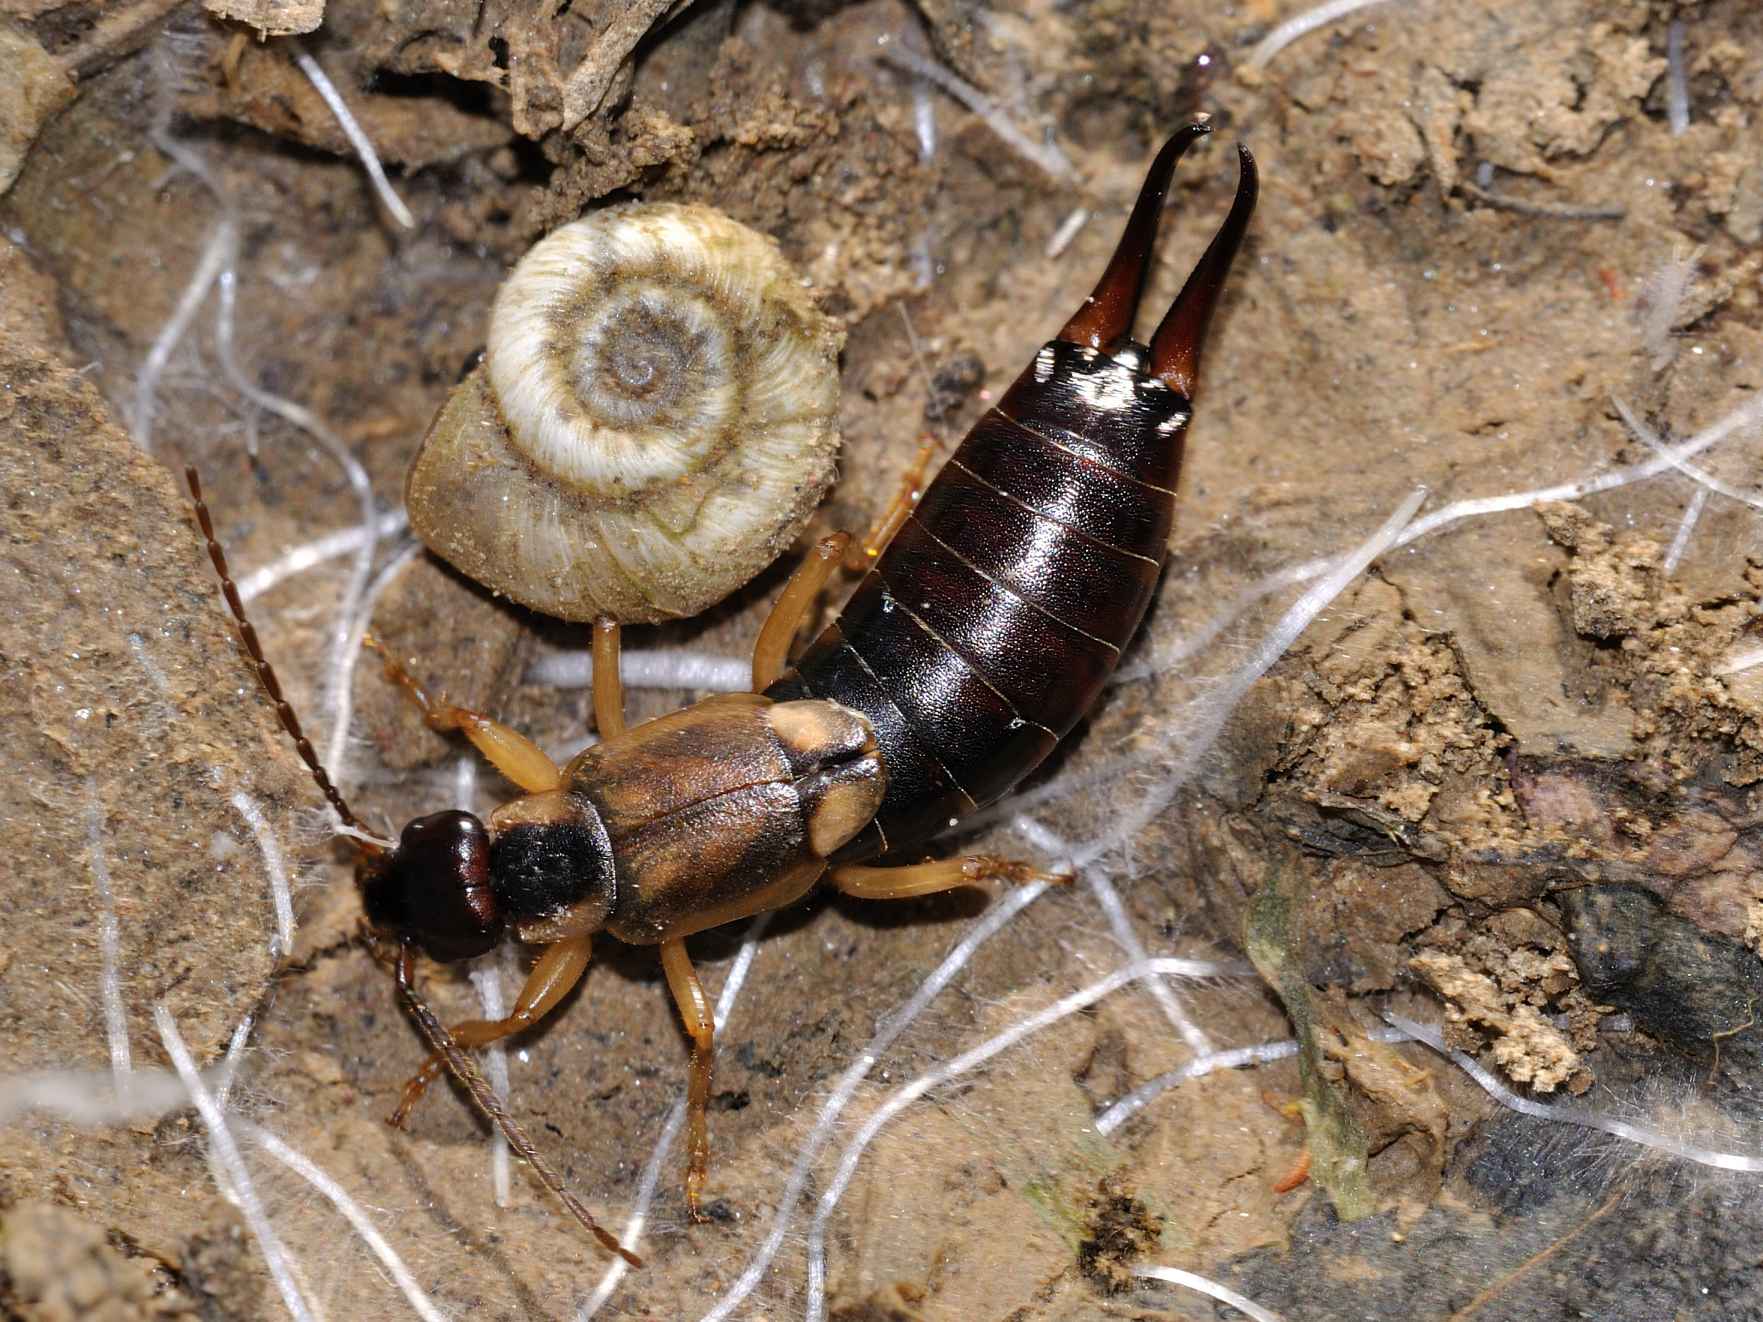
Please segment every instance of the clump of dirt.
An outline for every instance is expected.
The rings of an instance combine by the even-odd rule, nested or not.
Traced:
[[[1542,971],[1512,968],[1521,961],[1502,949],[1500,963],[1517,987],[1505,986],[1475,968],[1463,955],[1426,950],[1410,960],[1410,967],[1446,1001],[1449,1021],[1479,1029],[1492,1038],[1491,1058],[1507,1077],[1544,1094],[1566,1084],[1572,1092],[1584,1092],[1593,1082],[1565,1033],[1550,1023],[1528,999],[1553,986],[1557,993],[1573,985],[1573,965],[1563,955],[1547,963]],[[1477,1034],[1457,1032],[1451,1045],[1478,1048],[1483,1044]]]
[[[1619,534],[1575,506],[1543,505],[1538,510],[1552,539],[1572,552],[1562,583],[1575,632],[1599,645],[1598,682],[1620,691],[1632,715],[1632,735],[1643,758],[1675,781],[1686,781],[1717,761],[1723,781],[1742,788],[1763,779],[1763,701],[1736,691],[1718,675],[1722,663],[1763,612],[1756,595],[1763,584],[1763,564],[1745,564],[1742,590],[1722,600],[1697,601],[1667,578],[1661,568],[1662,549],[1656,541],[1632,532]]]
[[[1504,756],[1511,743],[1476,695],[1449,640],[1399,618],[1399,600],[1385,599],[1397,612],[1344,630],[1302,676],[1307,692],[1292,711],[1289,731],[1275,773],[1303,800],[1349,828],[1383,835],[1386,841],[1438,856],[1472,841],[1481,847],[1514,842],[1521,832],[1516,803],[1504,783]]]
[[[202,1316],[195,1302],[168,1285],[155,1263],[125,1256],[108,1242],[104,1229],[64,1208],[46,1202],[22,1201],[8,1208],[0,1219],[0,1309],[21,1322],[180,1322]]]
[[[1108,1295],[1124,1293],[1136,1283],[1131,1268],[1159,1246],[1165,1219],[1150,1212],[1131,1191],[1130,1185],[1116,1174],[1099,1181],[1092,1199],[1085,1237],[1078,1248],[1077,1269]]]
[[[34,39],[6,24],[0,24],[0,57],[10,72],[6,85],[0,89],[0,195],[10,188],[43,125],[75,96],[75,84],[66,69],[48,55]]]

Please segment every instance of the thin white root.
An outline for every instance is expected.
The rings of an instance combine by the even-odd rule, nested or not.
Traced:
[[[105,821],[102,801],[94,778],[87,777],[86,831],[88,844],[88,860],[99,902],[98,942],[99,946],[101,994],[113,1084],[119,1099],[128,1092],[132,1072],[130,1044],[120,978],[120,929],[105,843]]]
[[[336,1208],[379,1260],[417,1315],[426,1322],[447,1322],[447,1317],[431,1301],[402,1260],[359,1204],[321,1168],[270,1131],[248,1121],[235,1119],[235,1123],[243,1133],[271,1156],[310,1184]]]
[[[270,944],[271,954],[277,957],[285,957],[292,952],[295,926],[288,869],[277,837],[258,803],[242,790],[231,795],[230,802],[251,829],[261,851],[271,894],[276,930]]]
[[[1758,394],[1714,423],[1679,444],[1660,451],[1655,457],[1637,464],[1543,488],[1493,497],[1459,500],[1417,520],[1396,539],[1394,547],[1399,548],[1463,520],[1488,514],[1532,508],[1545,502],[1578,500],[1654,477],[1739,432],[1763,424],[1763,393]]]
[[[1709,489],[1699,485],[1693,493],[1662,563],[1663,574],[1668,578],[1675,573],[1709,496]]]
[[[1145,1266],[1132,1269],[1135,1276],[1183,1286],[1214,1298],[1245,1314],[1256,1322],[1283,1322],[1279,1315],[1255,1303],[1239,1293],[1207,1278],[1182,1269],[1158,1266]]]
[[[883,1020],[864,1049],[840,1077],[797,1154],[776,1207],[769,1230],[757,1253],[730,1288],[703,1317],[702,1322],[726,1322],[758,1285],[768,1271],[796,1218],[799,1202],[813,1164],[837,1128],[840,1116],[884,1051],[935,1000],[982,945],[1049,889],[1046,882],[1034,882],[1011,890],[972,925],[965,936],[904,1003]]]
[[[1332,568],[1294,602],[1251,652],[1248,659],[1190,707],[1185,727],[1178,731],[1179,746],[1168,760],[1166,773],[1108,829],[1080,847],[1072,854],[1072,865],[1080,871],[1122,843],[1134,838],[1163,811],[1197,771],[1244,694],[1278,661],[1304,631],[1374,560],[1409,538],[1416,524],[1413,520],[1427,493],[1423,486],[1407,497],[1376,531],[1357,548],[1331,562]]]
[[[1667,29],[1667,79],[1666,94],[1668,126],[1673,137],[1681,136],[1688,130],[1691,114],[1683,45],[1683,23],[1680,18],[1671,20]]]
[[[212,1154],[229,1187],[222,1190],[235,1198],[263,1256],[267,1268],[291,1316],[298,1322],[311,1322],[314,1314],[295,1283],[293,1262],[271,1225],[223,1112],[207,1089],[179,1032],[169,1008],[162,1001],[154,1006],[154,1017],[163,1044],[208,1134]]]
[[[0,1077],[0,1125],[7,1125],[28,1114],[50,1115],[75,1126],[96,1127],[151,1120],[189,1104],[189,1091],[174,1073],[148,1067],[133,1070],[129,1075],[126,1092],[117,1092],[113,1071],[49,1070]]]
[[[1299,1043],[1290,1039],[1216,1052],[1191,1060],[1176,1069],[1155,1077],[1120,1098],[1096,1117],[1095,1126],[1098,1133],[1108,1135],[1157,1097],[1179,1083],[1220,1070],[1268,1063],[1296,1055]]]
[[[1437,1029],[1386,1011],[1384,1018],[1392,1025],[1456,1064],[1499,1104],[1518,1113],[1540,1119],[1596,1130],[1706,1167],[1744,1173],[1763,1173],[1763,1157],[1720,1151],[1700,1146],[1676,1135],[1603,1115],[1589,1108],[1569,1103],[1544,1104],[1514,1094],[1469,1056],[1446,1047]]]
[[[1107,1136],[1156,1098],[1180,1083],[1218,1071],[1269,1063],[1296,1055],[1300,1045],[1294,1040],[1287,1039],[1220,1051],[1192,1060],[1177,1068],[1150,1080],[1124,1095],[1098,1115],[1095,1122],[1097,1132]],[[1367,1034],[1372,1041],[1393,1042],[1410,1040],[1411,1036],[1405,1030],[1385,1028]]]
[[[883,1128],[912,1103],[934,1089],[966,1073],[1025,1038],[1100,1001],[1121,988],[1146,978],[1167,975],[1191,978],[1212,978],[1243,974],[1244,966],[1219,962],[1159,957],[1129,965],[1017,1022],[986,1041],[922,1075],[896,1091],[868,1117],[843,1152],[834,1177],[818,1201],[808,1238],[808,1281],[806,1316],[810,1322],[825,1322],[825,1234],[827,1222],[845,1192],[865,1151]]]
[[[1706,491],[1714,493],[1756,509],[1763,510],[1763,499],[1734,487],[1680,456],[1678,450],[1669,446],[1638,417],[1624,400],[1613,397],[1612,402],[1622,420],[1636,439],[1653,451],[1668,466],[1690,478]]]
[[[699,690],[718,692],[743,692],[751,688],[752,672],[750,659],[692,652],[627,650],[620,656],[620,673],[626,687]],[[592,659],[589,650],[555,652],[538,658],[527,672],[527,681],[567,689],[590,687],[592,680]]]
[[[1313,580],[1328,570],[1339,557],[1321,557],[1287,566],[1265,575],[1235,594],[1226,606],[1193,631],[1156,650],[1144,661],[1116,672],[1115,682],[1127,682],[1163,672],[1202,652],[1227,628],[1261,600]]]
[[[1739,673],[1763,665],[1763,645],[1734,652],[1728,659],[1713,671],[1714,676],[1722,676]]]
[[[938,139],[935,104],[928,88],[922,81],[912,87],[912,99],[915,129],[918,139],[920,161],[927,162],[934,158]]]
[[[261,388],[249,378],[236,358],[234,342],[234,317],[237,295],[237,274],[230,267],[222,272],[214,338],[224,373],[232,385],[245,399],[305,432],[335,460],[350,485],[360,508],[359,528],[365,530],[352,575],[340,599],[333,631],[325,707],[332,723],[324,760],[333,780],[342,785],[348,721],[346,685],[353,672],[353,650],[359,650],[359,636],[351,632],[356,613],[368,588],[377,539],[378,513],[370,481],[364,467],[348,447],[312,411],[294,401]]]
[[[333,834],[372,845],[389,852],[397,848],[397,842],[390,839],[344,823],[337,819],[332,812],[332,830]]]
[[[213,229],[179,301],[145,356],[136,382],[131,430],[135,442],[145,452],[152,453],[152,428],[159,382],[171,359],[221,272],[232,264],[237,252],[237,228],[230,215],[224,215]]]
[[[1266,35],[1250,54],[1244,65],[1249,69],[1258,71],[1264,69],[1273,58],[1287,46],[1312,32],[1360,10],[1382,3],[1387,0],[1330,0],[1279,25]]]
[[[468,976],[478,995],[485,1020],[499,1020],[508,1013],[501,972],[495,963],[504,957],[504,950],[497,950],[470,971]],[[491,1134],[490,1161],[493,1196],[498,1207],[507,1208],[511,1203],[510,1151],[505,1135],[496,1127]],[[484,1070],[497,1101],[506,1109],[510,1096],[510,1079],[506,1047],[501,1041],[490,1043],[483,1051]]]
[[[1052,142],[1039,142],[1022,129],[987,95],[943,67],[898,44],[884,46],[876,56],[880,61],[930,82],[959,101],[980,118],[1005,145],[1055,179],[1066,181],[1075,178],[1075,171],[1066,155]]]
[[[344,645],[333,657],[333,723],[325,763],[333,779],[340,785],[343,781],[348,740],[353,718],[353,685],[356,667],[377,601],[404,568],[423,549],[418,542],[401,547],[359,595],[345,623]]]
[[[384,206],[399,224],[408,229],[416,227],[415,218],[389,182],[374,146],[337,89],[314,58],[306,50],[297,50],[295,58],[298,66],[330,109],[359,158]]]
[[[1080,873],[1102,911],[1116,940],[1130,961],[1143,964],[1151,956],[1133,928],[1119,895],[1105,869],[1093,862]],[[1168,984],[1162,978],[1149,978],[1145,985],[1181,1038],[1196,1055],[1204,1055],[1214,1050],[1210,1040],[1180,1005]],[[1055,860],[1069,859],[1071,852],[1070,845],[1047,827],[1024,814],[1016,817],[1012,824],[1039,852]]]
[[[1066,216],[1049,239],[1044,250],[1044,256],[1049,260],[1057,259],[1070,245],[1087,222],[1090,216],[1089,208],[1078,207]]]
[[[288,551],[269,564],[238,579],[237,584],[241,599],[246,604],[287,580],[339,556],[359,553],[365,545],[399,536],[408,528],[408,515],[402,508],[380,514],[373,527],[350,526],[322,536]]]
[[[232,1089],[237,1078],[255,1021],[255,1012],[246,1014],[235,1027],[225,1056],[217,1072],[218,1078],[215,1088],[216,1103],[223,1112],[227,1109]]]

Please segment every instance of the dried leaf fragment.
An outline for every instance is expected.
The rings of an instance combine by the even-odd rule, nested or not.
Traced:
[[[324,16],[324,0],[204,0],[204,7],[216,17],[237,22],[256,30],[262,38],[314,32],[321,24]]]

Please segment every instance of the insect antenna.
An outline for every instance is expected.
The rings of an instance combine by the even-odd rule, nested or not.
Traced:
[[[383,847],[374,841],[367,827],[353,814],[319,760],[296,715],[280,689],[279,681],[265,654],[230,573],[223,548],[217,540],[209,510],[203,498],[199,476],[194,465],[186,465],[185,474],[202,535],[250,661],[281,722],[322,793],[347,828],[352,828],[351,837],[363,851],[373,856],[383,853]]]
[[[396,965],[396,984],[400,997],[433,1051],[440,1055],[455,1078],[464,1086],[481,1112],[496,1124],[514,1151],[525,1160],[539,1179],[602,1245],[638,1269],[645,1263],[600,1226],[585,1206],[564,1185],[557,1173],[538,1153],[534,1145],[497,1098],[480,1071],[421,997],[414,984],[414,949],[408,942],[400,947]]]

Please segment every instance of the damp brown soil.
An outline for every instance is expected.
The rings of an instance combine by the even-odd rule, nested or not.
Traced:
[[[157,1005],[207,1065],[252,1015],[231,1100],[354,1193],[443,1312],[485,1318],[570,1316],[606,1260],[517,1168],[508,1207],[493,1198],[488,1132],[456,1089],[437,1089],[401,1133],[382,1123],[423,1049],[366,947],[345,851],[324,839],[316,793],[239,658],[176,473],[197,462],[240,573],[361,520],[352,488],[309,431],[240,388],[296,401],[339,438],[390,511],[423,428],[476,352],[500,272],[542,232],[592,206],[630,196],[709,203],[776,237],[844,327],[842,479],[813,529],[866,526],[926,434],[957,438],[1088,292],[1160,133],[1201,109],[1260,159],[1262,203],[1212,330],[1167,575],[1123,676],[1016,806],[1066,842],[1112,846],[993,935],[855,1089],[744,1318],[800,1313],[813,1208],[863,1121],[900,1088],[1124,962],[1093,882],[1109,880],[1148,951],[1229,960],[1256,972],[1178,990],[1190,1028],[1217,1048],[1299,1037],[1298,1058],[1184,1082],[1103,1136],[1096,1114],[1194,1052],[1146,988],[1118,990],[906,1105],[869,1147],[825,1228],[828,1316],[841,1319],[1210,1318],[1212,1305],[1132,1274],[1153,1264],[1206,1273],[1290,1319],[1757,1317],[1763,1198],[1747,1179],[1646,1160],[1619,1140],[1504,1112],[1439,1057],[1373,1040],[1385,1008],[1430,1021],[1514,1088],[1748,1149],[1758,1139],[1763,917],[1763,680],[1723,665],[1757,644],[1758,517],[1744,433],[1698,457],[1715,495],[1680,473],[1470,516],[1377,557],[1216,724],[1216,701],[1301,589],[1289,568],[1349,553],[1423,485],[1425,506],[1538,490],[1650,459],[1614,401],[1666,439],[1715,423],[1763,387],[1758,297],[1763,19],[1746,4],[1385,5],[1308,36],[1256,73],[1247,54],[1295,6],[862,4],[698,5],[645,33],[607,3],[538,23],[519,7],[331,0],[311,48],[354,104],[418,224],[392,224],[282,38],[259,43],[192,10],[117,37],[82,6],[36,0],[0,21],[29,83],[0,107],[0,137],[23,163],[0,203],[0,755],[0,1058],[8,1074],[77,1069],[94,1095],[108,1066],[105,908],[115,915],[116,993],[133,1066],[165,1069]],[[774,919],[718,1047],[708,1224],[687,1223],[678,1154],[664,1166],[641,1252],[604,1316],[698,1317],[751,1263],[840,1076],[987,910],[984,895],[880,906],[817,896]],[[0,1309],[23,1318],[271,1316],[279,1298],[238,1209],[218,1195],[194,1111],[88,1128],[50,1109],[8,1114],[0,1158]],[[687,1047],[652,953],[602,941],[583,988],[511,1054],[513,1110],[608,1225],[621,1227],[686,1073]],[[592,729],[586,692],[534,683],[535,663],[586,641],[415,556],[380,596],[372,628],[450,694],[564,749]],[[364,819],[386,827],[457,801],[464,747],[427,729],[364,662],[339,776]],[[409,1306],[322,1196],[248,1145],[259,1194],[310,1295],[335,1317],[405,1317]],[[290,698],[328,748],[334,617],[352,566],[345,555],[286,579],[251,605]],[[1229,205],[1236,166],[1216,145],[1183,165],[1147,301],[1163,307]],[[745,655],[787,566],[694,620],[626,633],[627,647]],[[998,114],[1072,164],[1049,175],[969,110],[886,61],[903,49],[984,88]],[[169,356],[154,351],[224,225],[236,256]],[[293,871],[294,949],[278,952],[255,806]],[[424,967],[427,991],[449,1019],[479,1010],[463,974]],[[738,957],[739,926],[691,943],[712,990]],[[1681,23],[1689,124],[1671,129],[1665,50]],[[977,837],[987,849],[1052,861],[1005,818]],[[632,717],[662,714],[696,694],[633,688]],[[482,810],[509,791],[485,771],[467,791]]]

